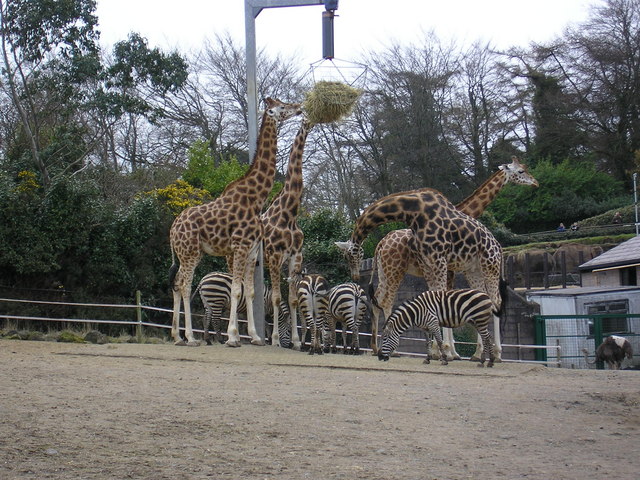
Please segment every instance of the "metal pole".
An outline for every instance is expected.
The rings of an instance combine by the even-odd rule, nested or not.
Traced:
[[[137,321],[136,332],[137,342],[142,344],[142,320],[141,297],[141,291],[137,289],[136,294],[136,313]]]
[[[635,221],[635,231],[637,237],[639,233],[638,214],[638,210],[637,189],[637,173],[633,174],[634,197]]]
[[[257,116],[257,92],[256,55],[256,37],[255,20],[262,10],[267,8],[297,6],[320,5],[324,4],[324,0],[316,0],[312,2],[308,0],[245,0],[246,71],[247,95],[248,144],[249,158],[253,159],[257,146],[258,121]],[[253,306],[255,326],[259,336],[265,339],[264,288],[263,255],[262,245],[260,245],[255,268],[254,279],[255,296]]]

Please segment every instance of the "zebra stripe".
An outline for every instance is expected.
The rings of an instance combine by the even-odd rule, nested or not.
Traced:
[[[297,278],[296,285],[296,289],[300,314],[301,332],[301,345],[304,346],[306,338],[307,328],[311,329],[311,342],[309,353],[311,355],[315,353],[322,354],[323,352],[321,343],[322,339],[322,334],[327,307],[327,296],[329,289],[329,285],[327,281],[323,276],[314,274],[308,274]]]
[[[203,323],[204,333],[204,339],[208,345],[211,345],[210,332],[209,328],[212,327],[216,339],[219,343],[223,343],[221,335],[221,320],[223,313],[228,312],[230,306],[232,277],[229,273],[213,272],[203,276],[193,295],[199,292],[205,311]],[[285,301],[280,302],[279,322],[280,342],[282,347],[287,348],[291,347],[291,329],[289,309]],[[272,294],[270,286],[264,285],[265,316],[273,316]],[[246,313],[246,302],[244,290],[242,285],[238,308],[238,313]],[[266,338],[271,338],[269,333]]]
[[[475,327],[483,342],[483,350],[480,360],[480,365],[484,364],[486,352],[490,353],[487,367],[492,367],[494,362],[493,344],[488,326],[492,318],[493,305],[489,296],[483,292],[471,289],[435,291],[426,291],[396,308],[389,317],[384,326],[382,337],[382,344],[378,356],[380,360],[388,360],[391,353],[398,347],[400,334],[411,327],[415,327],[427,330],[436,340],[440,353],[443,366],[447,363],[444,351],[440,327],[455,328],[468,323]],[[430,349],[430,342],[427,342],[427,358],[424,363],[429,363],[431,358]]]
[[[330,352],[337,353],[336,340],[336,323],[342,323],[343,354],[359,354],[359,329],[361,325],[367,309],[367,298],[363,289],[357,284],[350,282],[333,287],[328,293],[328,302],[326,318],[324,346],[324,353]],[[351,332],[351,342],[349,350],[347,350],[347,327]]]

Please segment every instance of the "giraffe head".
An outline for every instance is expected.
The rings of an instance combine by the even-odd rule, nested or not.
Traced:
[[[302,113],[301,103],[285,103],[267,96],[264,100],[266,105],[266,114],[271,117],[278,123],[294,116]]]
[[[514,156],[511,157],[512,163],[508,164],[500,165],[499,169],[506,173],[506,182],[509,182],[522,185],[531,185],[537,187],[539,186],[538,181],[528,173],[526,166],[519,161],[518,157]]]
[[[347,260],[349,265],[350,273],[351,277],[354,282],[358,282],[360,278],[360,265],[364,256],[364,252],[361,246],[350,240],[346,242],[335,242],[335,245],[340,249]]]

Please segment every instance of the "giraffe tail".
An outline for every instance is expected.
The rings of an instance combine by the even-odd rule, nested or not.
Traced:
[[[377,273],[377,257],[378,256],[374,255],[372,263],[371,272],[368,287],[368,297],[370,300],[372,305],[381,310],[382,310],[377,301],[375,294],[374,281],[374,277]]]
[[[501,301],[498,309],[493,312],[500,320],[500,329],[502,335],[502,331],[505,327],[506,321],[507,319],[505,314],[506,312],[506,301],[508,297],[508,283],[505,279],[501,277],[499,284],[499,292]]]
[[[171,249],[172,259],[172,264],[169,270],[169,286],[170,290],[174,290],[175,288],[175,280],[179,267],[179,260],[176,259],[173,248]]]

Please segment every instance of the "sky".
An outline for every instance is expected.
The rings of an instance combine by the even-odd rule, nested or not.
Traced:
[[[565,26],[586,20],[591,5],[598,4],[601,0],[340,0],[334,23],[334,53],[337,60],[358,61],[366,51],[380,51],[391,41],[401,44],[420,44],[425,32],[433,30],[441,40],[454,40],[462,46],[478,40],[489,42],[495,47],[527,46],[531,42],[545,42],[561,34]],[[108,47],[117,41],[126,39],[129,32],[137,32],[148,39],[150,46],[170,50],[177,49],[183,53],[198,51],[206,39],[214,39],[216,34],[228,32],[243,46],[245,41],[244,0],[98,0],[97,12],[103,47]],[[257,49],[266,48],[271,55],[298,56],[302,65],[322,61],[322,5],[264,9],[255,20]]]

